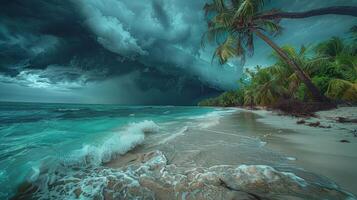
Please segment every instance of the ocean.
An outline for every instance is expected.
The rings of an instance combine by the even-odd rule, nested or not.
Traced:
[[[144,142],[146,133],[153,132],[159,132],[164,135],[169,135],[181,130],[183,122],[197,116],[202,116],[219,111],[217,109],[209,108],[163,106],[130,106],[106,105],[60,104],[30,103],[9,103],[1,102],[0,107],[0,199],[6,199],[14,195],[21,184],[34,181],[45,171],[49,173],[60,165],[70,166],[74,165],[85,166],[96,166],[109,161],[118,155],[123,154],[138,145]]]
[[[0,199],[70,199],[151,199],[155,199],[155,195],[168,195],[165,190],[156,193],[141,184],[148,184],[155,188],[162,183],[166,186],[177,188],[177,185],[188,185],[167,199],[185,198],[190,195],[194,199],[200,195],[207,195],[206,188],[211,188],[209,195],[222,195],[229,194],[224,190],[215,191],[214,180],[224,178],[229,184],[245,190],[255,188],[255,192],[266,191],[268,195],[287,195],[304,199],[356,199],[351,195],[344,192],[332,181],[304,170],[295,165],[295,159],[278,151],[268,148],[264,139],[270,133],[291,132],[259,124],[256,114],[233,108],[188,107],[166,106],[137,106],[25,103],[11,103],[1,102],[0,107]],[[191,184],[198,186],[209,184],[210,186],[191,191]],[[145,177],[151,181],[145,183]]]

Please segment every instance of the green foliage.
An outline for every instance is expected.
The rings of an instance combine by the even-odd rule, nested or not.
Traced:
[[[199,103],[198,105],[201,106],[216,106],[225,107],[242,106],[243,104],[244,98],[244,94],[241,89],[236,91],[232,91],[226,92],[215,98],[207,99],[200,102]]]
[[[295,93],[294,97],[301,101],[308,101],[306,100],[310,98],[309,95],[308,90],[305,84],[300,84],[295,92]]]
[[[312,80],[313,82],[322,93],[326,93],[328,89],[330,81],[331,81],[331,78],[326,76],[314,76]]]
[[[351,27],[350,31],[352,39],[356,42],[357,42],[357,25],[354,25],[356,26]]]
[[[328,97],[335,99],[342,100],[346,101],[357,102],[357,83],[353,83],[345,80],[337,79],[335,79],[330,82],[327,92]]]
[[[221,64],[226,63],[230,58],[237,57],[241,59],[242,63],[244,63],[246,54],[252,55],[254,50],[254,34],[255,30],[264,31],[272,35],[280,34],[281,28],[278,20],[264,19],[257,18],[262,14],[264,4],[264,0],[233,0],[229,1],[223,0],[210,0],[212,1],[204,6],[208,23],[208,30],[204,36],[202,41],[215,42],[218,46],[213,56],[218,58]]]
[[[234,57],[237,53],[238,55],[238,50],[234,47],[235,43],[235,39],[232,37],[227,37],[226,41],[220,45],[218,47],[216,50],[213,59],[216,55],[218,57],[221,64],[223,64],[227,62],[229,58]]]
[[[312,48],[304,46],[297,50],[290,46],[284,46],[283,48],[290,58],[300,65],[306,74],[311,77],[313,83],[319,90],[329,98],[333,100],[357,103],[357,56],[353,47],[356,43],[351,43],[336,37],[334,37],[329,40],[321,43]],[[288,64],[275,53],[271,56],[276,60],[275,64],[269,67],[263,68],[259,66],[252,70],[247,69],[239,83],[241,89],[231,92],[227,92],[216,98],[203,101],[200,105],[219,106],[253,106],[257,105],[262,106],[273,106],[280,99],[298,99],[302,101],[311,101],[312,97],[307,88],[299,79],[294,71],[287,67]]]
[[[315,49],[316,52],[318,56],[331,57],[335,57],[343,52],[345,48],[345,46],[342,40],[343,39],[341,39],[337,37],[334,37],[329,40],[321,43],[316,46]]]

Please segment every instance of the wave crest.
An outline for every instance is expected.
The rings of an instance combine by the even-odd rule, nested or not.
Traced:
[[[85,145],[82,149],[76,150],[73,154],[63,161],[66,166],[77,165],[86,165],[84,166],[93,165],[97,166],[101,164],[108,162],[114,158],[119,155],[123,155],[137,146],[143,143],[145,139],[145,134],[156,133],[160,130],[159,126],[152,121],[146,120],[141,122],[129,124],[123,131],[119,131],[119,133],[113,135],[109,138],[101,145],[97,146],[91,145]]]
[[[68,171],[72,169],[78,168],[96,167],[102,164],[110,161],[117,157],[126,153],[144,142],[145,138],[145,134],[157,133],[160,129],[158,125],[152,121],[147,120],[137,123],[131,123],[122,130],[116,133],[107,139],[100,145],[85,145],[80,149],[73,151],[68,155],[61,158],[45,158],[41,163],[31,163],[31,169],[26,179],[30,182],[37,182],[38,178],[43,180],[38,182],[48,182],[49,179],[53,179],[53,175],[60,171]]]

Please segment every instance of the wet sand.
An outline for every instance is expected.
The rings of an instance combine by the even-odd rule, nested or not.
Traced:
[[[138,154],[156,150],[164,152],[170,164],[174,164],[183,167],[209,167],[217,165],[259,164],[264,165],[273,165],[278,162],[285,163],[290,162],[285,157],[277,153],[272,152],[264,147],[265,143],[260,140],[257,135],[253,135],[253,132],[257,132],[264,131],[270,127],[258,122],[259,126],[255,125],[255,121],[256,115],[248,112],[239,112],[221,118],[219,124],[212,126],[203,128],[193,127],[189,127],[184,131],[178,135],[169,139],[160,139],[147,137],[144,144],[137,147],[129,153],[109,163],[108,166],[115,167],[126,165],[126,160],[133,158]]]
[[[219,120],[219,124],[205,128],[189,127],[176,136],[161,142],[160,138],[147,138],[144,144],[138,147],[129,153],[107,164],[107,166],[115,168],[125,166],[136,159],[140,154],[155,150],[159,150],[163,152],[167,158],[169,164],[175,164],[178,168],[183,170],[194,167],[209,167],[217,165],[268,165],[284,171],[291,171],[306,179],[312,179],[317,182],[326,183],[325,177],[337,183],[344,190],[354,194],[357,194],[357,138],[354,138],[347,130],[334,127],[330,129],[318,128],[295,124],[297,119],[279,116],[273,113],[263,111],[253,112],[245,110],[240,110],[233,114],[225,116]],[[338,142],[342,139],[347,139],[352,143],[344,143]]]
[[[337,123],[334,118],[338,116],[353,117],[357,114],[357,107],[352,107],[336,110],[319,112],[317,118],[305,119],[307,122],[315,122],[319,121],[323,126],[330,126],[331,128],[310,127],[305,125],[297,125],[296,121],[301,120],[293,117],[279,116],[275,113],[263,111],[256,111],[261,117],[258,121],[277,128],[282,127],[288,128],[289,131],[283,131],[269,135],[266,139],[268,147],[285,153],[296,158],[296,165],[306,170],[328,178],[336,183],[344,189],[356,195],[357,193],[357,138],[353,135],[352,131],[357,128],[357,124],[351,123]],[[350,143],[342,143],[341,140],[346,140]]]

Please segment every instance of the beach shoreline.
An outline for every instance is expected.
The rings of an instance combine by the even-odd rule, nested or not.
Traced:
[[[220,123],[212,126],[205,130],[195,129],[188,129],[178,135],[173,139],[159,145],[152,145],[148,148],[144,145],[136,148],[129,153],[107,164],[108,167],[117,168],[125,166],[138,159],[141,155],[151,151],[159,150],[167,157],[169,164],[173,164],[184,169],[196,167],[213,167],[219,165],[242,165],[246,164],[251,165],[257,164],[274,165],[268,161],[262,161],[266,155],[258,155],[256,159],[244,154],[238,152],[251,151],[255,148],[260,149],[259,145],[255,146],[251,149],[241,149],[234,145],[236,139],[237,145],[246,137],[251,139],[254,138],[261,140],[261,145],[286,156],[282,166],[273,166],[283,169],[285,165],[289,167],[293,166],[300,169],[297,173],[302,172],[304,177],[308,179],[316,179],[315,175],[320,177],[318,179],[331,181],[332,186],[335,183],[345,191],[355,194],[357,193],[357,184],[356,186],[357,174],[354,169],[357,169],[357,156],[355,153],[357,149],[357,139],[347,130],[353,130],[354,123],[339,123],[330,115],[341,113],[340,117],[352,118],[356,106],[329,111],[324,111],[317,113],[317,117],[311,118],[306,118],[306,124],[296,124],[302,118],[281,115],[275,111],[238,109],[234,114],[224,116],[220,119]],[[248,133],[241,133],[237,134],[238,129],[242,126],[248,129]],[[321,127],[314,127],[308,126],[308,123],[312,123],[318,121],[321,123]],[[244,115],[245,122],[237,126],[235,121],[241,119]],[[349,141],[349,143],[340,142],[343,140]],[[270,159],[276,159],[273,155]]]
[[[348,130],[354,127],[352,123],[337,123],[335,114],[342,113],[345,118],[353,118],[356,108],[334,111],[325,111],[318,113],[315,118],[304,118],[305,124],[297,123],[301,118],[281,115],[276,112],[264,110],[249,110],[237,108],[219,108],[203,115],[193,116],[186,118],[177,118],[174,126],[172,122],[157,124],[150,121],[132,124],[117,133],[127,139],[131,134],[146,137],[129,151],[113,155],[112,159],[97,166],[81,168],[68,166],[53,173],[47,173],[41,174],[38,181],[24,185],[13,199],[21,199],[51,196],[53,198],[60,198],[66,196],[74,199],[87,198],[110,199],[122,198],[133,199],[140,197],[146,199],[258,199],[357,199],[355,181],[357,177],[354,171],[357,166],[355,152],[357,140]],[[308,123],[315,123],[318,119],[321,126],[311,127]],[[53,175],[57,176],[48,183],[48,179]],[[348,139],[349,143],[344,143],[340,141]],[[42,183],[48,184],[43,187]]]

